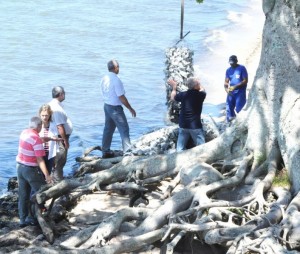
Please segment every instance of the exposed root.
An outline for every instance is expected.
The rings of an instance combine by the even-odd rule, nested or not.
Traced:
[[[211,142],[177,154],[157,155],[148,158],[135,156],[128,156],[119,161],[107,160],[109,168],[103,170],[104,160],[99,160],[81,163],[100,171],[77,178],[65,180],[53,186],[49,186],[35,196],[36,203],[41,204],[50,199],[54,200],[54,209],[64,200],[62,207],[67,207],[77,202],[83,194],[90,194],[97,189],[99,193],[108,192],[113,192],[119,195],[124,195],[130,199],[129,206],[134,208],[125,208],[114,212],[96,225],[84,227],[76,234],[63,241],[60,246],[67,253],[88,253],[92,250],[101,253],[119,253],[150,250],[155,245],[160,247],[164,245],[167,253],[173,253],[181,240],[188,235],[191,241],[197,238],[206,244],[226,246],[229,254],[239,253],[268,251],[273,254],[280,250],[280,246],[297,247],[297,237],[300,224],[297,219],[299,215],[300,203],[296,197],[285,214],[285,210],[291,199],[289,191],[281,188],[271,188],[276,171],[279,167],[280,155],[276,141],[273,142],[272,148],[265,162],[259,164],[251,152],[241,148],[245,140],[244,136],[247,131],[237,121],[237,126],[231,128],[219,137]],[[158,184],[165,179],[172,182],[160,195],[160,204],[153,209],[147,208],[148,202],[142,205],[146,208],[134,207],[137,197],[147,198],[145,194],[149,195],[155,191],[159,192]],[[55,223],[48,221],[36,210],[45,237],[50,243],[54,242]],[[252,174],[263,165],[267,165],[266,175],[261,175],[249,186],[243,185],[248,173]],[[227,142],[226,150],[219,144]],[[281,230],[277,227],[284,217]],[[272,229],[272,238],[266,233]],[[280,240],[281,244],[269,244]],[[217,161],[211,165],[206,163]],[[66,206],[66,200],[70,203]]]

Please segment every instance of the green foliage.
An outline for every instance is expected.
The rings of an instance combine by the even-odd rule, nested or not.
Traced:
[[[240,216],[243,216],[244,212],[243,209],[235,208],[231,208],[227,210],[232,211],[230,212],[234,213]]]
[[[289,178],[289,176],[287,170],[284,168],[278,171],[277,172],[272,184],[274,186],[284,187],[289,188],[291,185]]]
[[[196,0],[196,2],[200,4],[201,2],[202,4],[204,0]]]
[[[257,152],[255,154],[255,160],[258,161],[256,162],[260,164],[264,162],[266,159],[267,158],[265,153],[261,153]]]

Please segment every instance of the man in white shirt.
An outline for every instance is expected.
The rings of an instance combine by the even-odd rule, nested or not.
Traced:
[[[110,148],[114,131],[117,128],[120,134],[122,141],[123,153],[125,153],[131,146],[129,134],[129,128],[126,116],[125,116],[122,105],[124,105],[131,113],[133,117],[136,117],[136,113],[129,103],[125,96],[125,92],[124,87],[122,81],[118,78],[119,68],[119,63],[115,60],[110,60],[107,64],[108,69],[109,73],[102,78],[100,86],[104,102],[105,122],[102,141],[102,148],[103,158],[113,157],[114,155]]]
[[[58,131],[59,137],[63,139],[63,141],[59,142],[59,151],[57,152],[53,174],[53,180],[57,182],[63,179],[63,167],[65,166],[67,159],[67,154],[69,147],[69,138],[72,132],[73,128],[71,121],[64,110],[61,102],[65,100],[65,93],[64,88],[60,86],[57,86],[52,89],[52,99],[49,104],[53,112],[52,115],[52,119],[56,126]]]

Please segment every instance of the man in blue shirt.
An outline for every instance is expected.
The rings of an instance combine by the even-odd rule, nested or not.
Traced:
[[[236,56],[232,55],[229,59],[229,63],[231,67],[229,67],[226,71],[224,87],[227,93],[226,106],[226,118],[227,122],[231,122],[236,116],[236,113],[239,113],[246,103],[246,91],[248,79],[248,74],[245,66],[238,64],[238,60]]]
[[[201,85],[199,79],[195,78],[188,78],[187,83],[188,90],[184,92],[180,92],[176,94],[177,83],[173,80],[168,81],[169,85],[173,88],[169,99],[181,102],[181,108],[179,118],[179,133],[177,143],[177,151],[181,151],[186,149],[186,146],[191,136],[196,146],[205,143],[204,135],[202,127],[201,119],[201,115],[203,103],[205,99],[206,95],[205,89]]]

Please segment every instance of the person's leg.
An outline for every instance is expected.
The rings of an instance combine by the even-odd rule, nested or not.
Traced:
[[[32,192],[35,193],[40,189],[42,185],[46,184],[46,182],[44,176],[42,172],[39,168],[37,168],[32,170],[31,171],[29,175],[28,173],[28,177],[27,180],[29,183],[31,187]]]
[[[28,215],[28,206],[30,199],[30,191],[31,189],[29,183],[25,180],[24,175],[26,175],[27,169],[27,167],[17,163],[16,169],[17,168],[18,188],[18,197],[19,195],[18,204],[18,209],[20,221],[20,226],[25,226],[25,221]]]
[[[123,154],[124,153],[131,147],[131,145],[129,133],[129,126],[122,106],[117,106],[111,116],[120,134],[122,141]]]
[[[200,129],[190,129],[190,134],[193,140],[196,145],[197,146],[205,143],[205,139],[203,130],[202,128]]]
[[[104,103],[105,120],[105,124],[103,132],[102,143],[102,153],[104,154],[110,151],[110,148],[114,131],[115,131],[116,126],[111,116],[112,115],[114,110],[112,109],[115,107],[105,104]]]
[[[40,169],[37,167],[38,168],[33,168],[29,169],[25,177],[31,188],[31,195],[35,194],[41,187],[42,185],[46,184],[44,176]],[[30,201],[29,204],[29,212],[27,217],[25,221],[26,221],[26,223],[34,225],[35,224],[37,224],[37,222],[35,214],[35,207],[34,203]]]
[[[229,94],[231,95],[227,95],[226,104],[226,118],[227,122],[229,122],[233,119],[234,119],[236,115],[235,112],[235,98],[234,94]]]
[[[241,91],[243,92],[239,92],[236,96],[236,111],[238,114],[245,105],[246,103],[246,91]]]
[[[60,142],[59,143],[59,150],[56,155],[55,160],[55,165],[52,172],[52,176],[55,183],[56,182],[63,180],[63,169],[66,163],[67,159],[67,148],[66,150],[62,141]]]
[[[182,151],[186,149],[186,145],[190,137],[189,131],[185,129],[181,128],[179,128],[178,131],[177,148],[176,147],[177,152]]]

